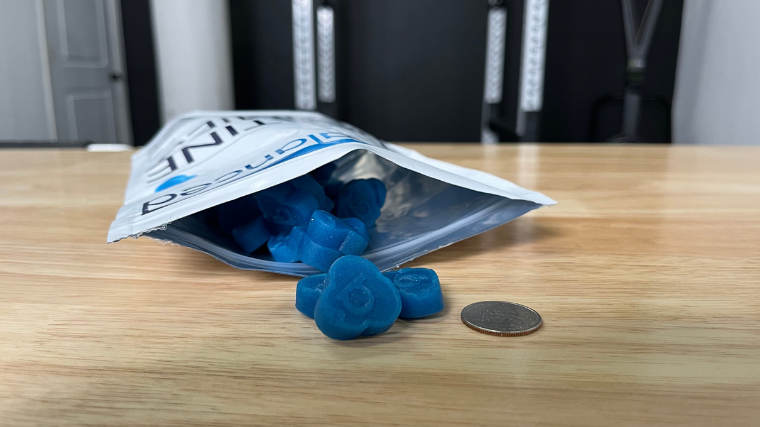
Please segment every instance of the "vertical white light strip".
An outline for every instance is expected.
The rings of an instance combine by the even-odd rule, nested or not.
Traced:
[[[507,16],[506,8],[502,7],[493,7],[489,9],[488,16],[486,58],[484,86],[484,94],[483,123],[481,131],[481,141],[485,144],[493,144],[498,142],[498,137],[488,126],[490,119],[490,108],[485,104],[496,104],[500,103],[502,99],[504,66],[505,44]]]
[[[484,101],[490,104],[501,103],[502,97],[505,45],[507,8],[499,7],[489,9],[488,18],[487,43],[485,77]]]
[[[319,101],[327,103],[331,103],[335,101],[335,70],[334,37],[334,17],[333,8],[329,6],[319,6],[317,9],[317,45],[318,91]]]
[[[546,45],[546,36],[549,0],[526,0],[523,39],[521,69],[520,90],[519,94],[520,98],[519,105],[521,110],[525,112],[533,112],[540,111],[542,107],[543,80]]]
[[[312,110],[316,109],[314,50],[314,42],[312,14],[313,10],[312,0],[292,0],[293,34],[294,74],[295,104],[297,109]]]

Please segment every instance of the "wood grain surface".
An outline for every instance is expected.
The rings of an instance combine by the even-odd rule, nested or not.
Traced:
[[[398,321],[385,335],[348,342],[331,341],[294,308],[294,278],[236,270],[196,251],[143,239],[105,245],[107,230],[121,204],[129,170],[129,153],[88,153],[77,151],[0,151],[0,425],[106,425],[439,426],[760,426],[760,152],[757,148],[547,145],[542,146],[408,145],[429,156],[492,173],[559,200],[555,207],[535,211],[506,225],[415,260],[407,265],[434,268],[440,276],[447,306],[442,314],[418,321]],[[462,325],[458,314],[465,305],[482,300],[506,300],[528,305],[541,313],[545,323],[537,333],[523,337],[505,338],[479,334]]]

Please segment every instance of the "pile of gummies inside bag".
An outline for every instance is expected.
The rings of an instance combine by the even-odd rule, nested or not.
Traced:
[[[270,188],[217,206],[218,224],[222,231],[231,235],[246,254],[259,253],[268,250],[276,262],[303,262],[325,273],[300,279],[296,288],[296,308],[305,315],[314,319],[318,328],[330,338],[344,340],[379,334],[388,330],[398,318],[421,318],[437,313],[445,307],[438,277],[433,270],[422,268],[409,268],[383,273],[371,262],[361,257],[369,242],[368,230],[373,229],[386,199],[386,188],[379,179],[356,179],[345,183],[331,178],[336,165],[328,164],[307,174]]]

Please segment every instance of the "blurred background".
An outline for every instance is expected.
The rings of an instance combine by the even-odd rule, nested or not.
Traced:
[[[0,0],[0,144],[47,145],[108,144],[145,145],[165,121],[185,112],[208,109],[312,109],[350,123],[390,141],[505,143],[524,141],[547,142],[611,142],[709,144],[760,144],[755,129],[760,118],[760,25],[760,2],[751,0],[173,0]]]

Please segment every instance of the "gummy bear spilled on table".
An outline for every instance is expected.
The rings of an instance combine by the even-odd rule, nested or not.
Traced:
[[[439,279],[434,270],[423,268],[406,268],[398,270],[384,273],[384,276],[390,279],[398,291],[402,302],[402,309],[399,317],[411,319],[425,317],[439,312],[443,310],[445,305]]]
[[[314,316],[317,327],[328,337],[338,340],[347,340],[362,336],[375,335],[389,330],[401,311],[401,300],[398,292],[390,280],[383,275],[372,262],[357,256],[344,256],[337,260],[329,269],[324,289],[315,307]]]
[[[318,274],[303,278],[297,282],[295,304],[296,308],[303,314],[310,318],[314,319],[314,312],[317,302],[321,296],[326,285],[327,274]]]

